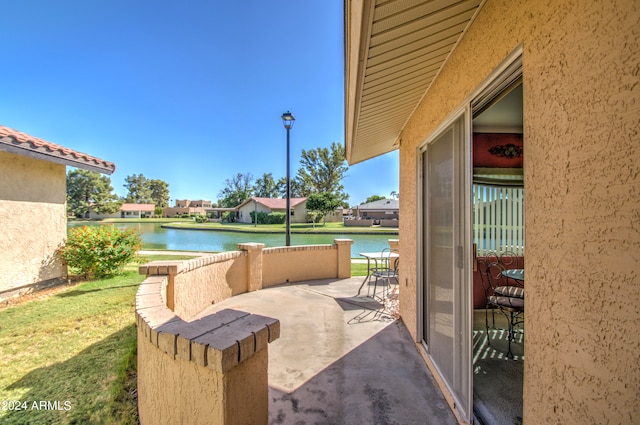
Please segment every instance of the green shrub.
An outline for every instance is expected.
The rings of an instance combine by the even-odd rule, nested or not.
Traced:
[[[276,212],[268,213],[260,211],[261,212],[257,212],[257,224],[284,224],[286,216],[285,213],[280,213]],[[252,211],[250,214],[252,223],[255,223],[255,218],[256,214]]]
[[[141,239],[139,233],[134,229],[121,230],[113,226],[86,226],[69,229],[66,243],[60,250],[62,258],[69,266],[75,268],[88,279],[112,276],[120,273],[126,264],[137,259],[137,252],[141,247]]]
[[[235,221],[235,212],[233,211],[224,211],[222,215],[222,221],[230,223]]]
[[[317,223],[319,222],[323,219],[324,215],[322,212],[318,211],[308,211],[306,217],[306,222],[309,223]]]
[[[267,215],[267,224],[284,224],[286,219],[286,213],[272,212]]]
[[[257,223],[260,224],[265,224],[267,223],[267,219],[268,213],[261,211],[257,212],[257,214],[253,211],[251,211],[250,214],[252,223],[255,223],[256,217],[257,215]]]
[[[195,216],[195,221],[198,223],[204,223],[208,222],[208,217],[205,215],[199,215]]]

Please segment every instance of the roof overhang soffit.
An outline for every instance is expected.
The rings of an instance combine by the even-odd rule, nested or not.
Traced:
[[[94,159],[87,159],[81,154],[76,154],[72,153],[66,154],[60,151],[49,152],[47,148],[37,149],[29,149],[22,146],[26,143],[17,142],[13,137],[4,137],[0,136],[0,151],[8,152],[32,158],[91,171],[111,175],[115,170],[115,164],[109,163],[105,161]]]
[[[400,0],[394,1],[372,0],[345,0],[345,141],[346,155],[349,163],[354,164],[397,149],[401,131],[483,4],[483,0]]]

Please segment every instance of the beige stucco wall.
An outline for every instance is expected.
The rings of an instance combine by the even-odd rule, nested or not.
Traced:
[[[0,292],[23,286],[60,278],[67,273],[55,250],[63,243],[66,236],[66,171],[65,166],[10,153],[0,151],[0,225],[2,232],[0,243],[0,286]]]
[[[294,212],[294,214],[291,218],[291,222],[294,223],[306,223],[306,219],[307,213],[308,211],[306,207],[306,201],[307,203],[306,199],[305,201],[297,205],[293,208]]]
[[[247,292],[247,256],[245,252],[235,251],[222,253],[185,262],[185,266],[180,273],[176,274],[173,283],[175,310],[176,314],[184,318],[192,317],[208,306],[238,294]]]
[[[268,248],[262,251],[261,273],[261,287],[267,287],[277,284],[317,279],[338,278],[349,278],[351,274],[351,246],[354,240],[348,239],[334,239],[334,243],[330,245],[312,245]]]
[[[333,244],[264,248],[264,244],[252,243],[238,243],[239,250],[219,253],[184,261],[157,261],[141,267],[140,273],[150,275],[167,275],[164,303],[177,315],[186,320],[190,320],[210,305],[239,294],[279,284],[306,280],[332,278],[349,278],[351,274],[351,239],[335,239]]]
[[[416,195],[417,147],[457,108],[506,57],[522,43],[523,61],[525,168],[526,284],[524,410],[524,423],[638,423],[640,419],[640,367],[637,360],[640,349],[639,311],[640,293],[640,152],[639,133],[640,101],[640,15],[638,1],[605,2],[488,0],[402,133],[400,149],[401,191],[400,201],[403,218],[400,226],[402,287],[400,312],[411,333],[417,338],[416,325]]]
[[[137,378],[145,391],[138,391],[138,398],[140,419],[142,424],[176,423],[199,423],[224,424],[223,417],[224,411],[221,407],[224,395],[222,374],[212,369],[201,367],[190,361],[179,359],[174,359],[151,344],[144,335],[142,327],[138,327],[138,363],[145,365],[138,368],[138,374]],[[166,383],[190,382],[201,382],[196,391],[191,391],[188,387]],[[169,411],[156,406],[173,406]],[[158,385],[161,381],[165,385]]]
[[[268,409],[269,403],[268,390],[258,393],[249,394],[246,388],[261,388],[268,389],[268,350],[264,349],[245,361],[242,366],[230,370],[225,376],[226,410],[225,425],[229,425],[260,424],[267,421],[268,417]]]
[[[218,371],[210,367],[204,367],[193,361],[171,356],[153,344],[144,333],[143,326],[138,326],[138,399],[140,420],[141,424],[201,424],[205,425],[262,424],[266,425],[268,416],[268,349],[262,349],[236,367],[224,372]]]
[[[168,263],[155,262],[140,269],[149,274],[136,293],[138,411],[141,424],[175,423],[186,424],[268,424],[268,363],[267,344],[277,339],[280,333],[279,322],[275,319],[228,309],[191,321],[185,321],[166,306],[169,273],[175,273],[178,262]],[[193,273],[197,268],[187,266],[181,270],[185,274]]]

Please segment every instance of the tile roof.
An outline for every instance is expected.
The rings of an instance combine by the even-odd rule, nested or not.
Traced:
[[[286,209],[286,198],[267,198],[255,197],[251,199],[253,199],[265,206],[271,209]],[[293,208],[302,202],[306,201],[306,198],[290,198],[290,207]]]
[[[237,208],[241,207],[248,203],[253,202],[254,200],[268,208],[273,210],[276,209],[286,209],[286,198],[271,198],[257,197],[253,197],[240,204]],[[301,198],[290,198],[290,207],[294,208],[301,203],[303,203],[308,198],[305,197]]]
[[[0,126],[0,150],[14,153],[61,164],[94,171],[105,174],[112,174],[115,170],[115,164],[44,140],[18,131],[5,126]]]

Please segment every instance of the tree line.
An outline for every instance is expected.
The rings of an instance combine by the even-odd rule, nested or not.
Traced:
[[[121,197],[114,193],[110,177],[91,171],[80,169],[68,170],[66,178],[67,196],[67,212],[77,217],[87,217],[92,209],[96,214],[112,214],[119,211],[123,203],[154,204],[160,210],[169,205],[169,185],[165,181],[157,179],[148,179],[142,174],[134,174],[126,177],[124,186],[127,190],[127,196]]]
[[[72,169],[67,174],[67,208],[69,213],[79,217],[87,217],[91,209],[98,214],[111,214],[118,211],[123,203],[153,203],[159,211],[169,205],[169,184],[160,179],[149,179],[141,174],[134,174],[126,177],[124,186],[127,190],[127,195],[121,198],[114,193],[110,177],[82,169]],[[302,151],[299,167],[294,177],[290,179],[290,197],[308,197],[307,209],[326,213],[342,205],[347,206],[348,195],[344,190],[342,181],[348,169],[346,164],[344,146],[334,142],[329,148],[325,147]],[[225,185],[218,195],[218,206],[234,208],[251,197],[281,198],[286,196],[286,177],[281,177],[276,181],[272,173],[265,173],[256,180],[251,173],[238,173],[225,180]]]
[[[290,194],[292,198],[307,197],[313,194],[329,194],[342,204],[347,202],[348,194],[344,192],[342,181],[348,169],[345,158],[344,146],[334,142],[329,148],[319,148],[308,150],[302,150],[299,168],[296,173],[290,180]],[[220,205],[224,207],[235,207],[251,197],[281,198],[286,196],[286,177],[274,178],[273,173],[265,173],[255,181],[252,173],[238,173],[225,181],[225,185],[218,195]]]

